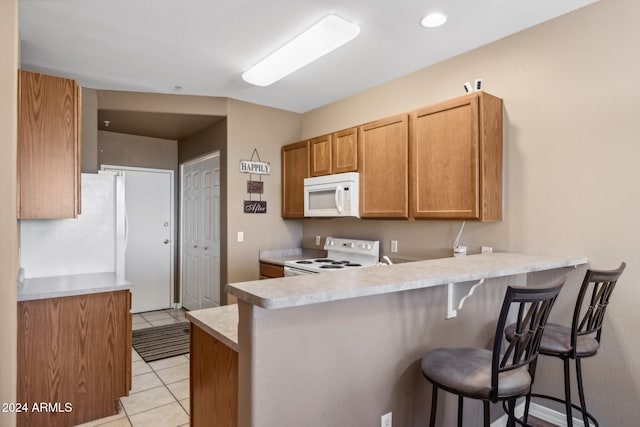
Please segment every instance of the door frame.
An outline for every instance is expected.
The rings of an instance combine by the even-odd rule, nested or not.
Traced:
[[[184,231],[184,207],[183,203],[184,167],[193,164],[215,157],[219,157],[222,161],[220,150],[216,150],[207,153],[179,164],[179,175],[180,179],[179,186],[179,219],[180,217],[179,232],[177,237],[178,243],[178,268],[179,308],[182,308],[183,296],[183,285],[182,281],[183,271],[183,245],[182,238]],[[219,276],[220,285],[219,296],[222,305],[222,278]],[[220,244],[220,253],[222,256],[222,238]],[[217,219],[222,223],[221,222],[221,218]],[[222,267],[220,271],[221,274]]]
[[[175,249],[176,232],[175,221],[175,174],[174,170],[168,169],[164,169],[137,167],[102,164],[99,170],[109,170],[134,171],[144,172],[163,173],[169,174],[170,180],[170,234],[172,237],[170,247],[170,257],[172,261],[170,264],[170,279],[172,285],[170,291],[170,306],[174,308],[181,308],[181,292],[180,295],[180,302],[176,303],[175,298],[175,264],[176,266]],[[126,174],[125,176],[125,192],[126,190]],[[127,228],[128,222],[125,218],[125,222]],[[126,211],[126,198],[125,200],[125,213]],[[126,244],[125,246],[125,257],[126,255]]]

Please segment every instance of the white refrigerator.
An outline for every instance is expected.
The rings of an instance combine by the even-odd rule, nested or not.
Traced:
[[[127,242],[124,177],[112,172],[101,172],[97,174],[81,174],[82,198],[82,213],[75,219],[25,220],[20,221],[21,239],[21,265],[24,269],[24,278],[46,277],[89,273],[114,272],[124,277],[125,273],[125,254]]]

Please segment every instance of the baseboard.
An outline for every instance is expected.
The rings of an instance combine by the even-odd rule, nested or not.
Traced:
[[[560,427],[567,427],[566,416],[565,412],[560,412],[535,403],[531,403],[529,414],[539,419],[556,425]],[[574,427],[585,427],[584,422],[580,419],[573,417],[573,423]]]
[[[532,402],[530,405],[529,415],[546,422],[551,423],[559,427],[567,427],[566,416],[564,412],[560,412]],[[491,427],[506,427],[508,418],[506,414],[505,414],[491,424]],[[524,412],[524,402],[522,402],[516,406],[515,413],[517,417],[521,417]],[[573,423],[574,427],[585,427],[583,421],[573,417]]]

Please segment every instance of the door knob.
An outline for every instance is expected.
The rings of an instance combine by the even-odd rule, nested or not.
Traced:
[[[171,241],[169,239],[165,239],[163,243],[166,244],[167,244]]]

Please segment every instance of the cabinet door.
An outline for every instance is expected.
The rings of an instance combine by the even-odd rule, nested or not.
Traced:
[[[304,141],[297,143],[283,146],[281,152],[282,174],[282,218],[302,218],[304,215],[304,178],[309,177],[309,141]]]
[[[482,93],[462,97],[416,111],[411,116],[411,216],[416,218],[501,220],[502,120],[502,101],[498,98]]]
[[[310,169],[311,176],[318,176],[332,174],[332,145],[331,143],[332,139],[331,134],[319,137],[309,140],[310,148],[310,154],[311,158]]]
[[[351,128],[333,134],[332,147],[332,173],[336,173],[353,172],[357,171],[358,163],[357,148],[358,150],[357,137],[357,128]]]
[[[79,132],[80,90],[75,81],[21,70],[19,74],[18,125],[18,191],[19,197],[18,218],[75,218],[79,212],[80,170],[79,163],[80,155]]]
[[[412,216],[431,218],[458,218],[473,219],[478,218],[479,204],[478,189],[479,145],[478,122],[478,98],[473,96],[460,100],[425,108],[412,114],[411,154],[412,158]]]
[[[359,126],[358,142],[360,157],[359,161],[360,181],[360,215],[364,218],[408,218],[408,115],[401,115]]]

